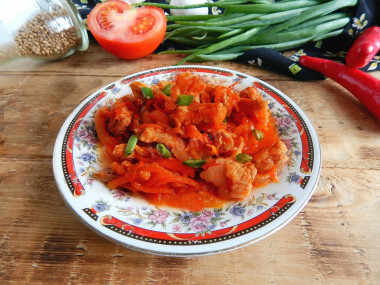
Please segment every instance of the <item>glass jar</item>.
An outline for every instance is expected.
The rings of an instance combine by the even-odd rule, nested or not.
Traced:
[[[49,60],[55,60],[63,58],[73,54],[76,50],[83,51],[88,48],[89,41],[87,31],[77,10],[70,0],[0,0],[0,63],[11,59],[20,57],[35,58]]]

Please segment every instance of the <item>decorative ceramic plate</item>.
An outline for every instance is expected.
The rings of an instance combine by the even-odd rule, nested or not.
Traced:
[[[310,122],[300,108],[283,93],[263,81],[245,74],[227,69],[203,66],[178,66],[153,69],[128,76],[97,91],[82,102],[65,121],[58,135],[55,145],[53,163],[55,177],[59,190],[67,204],[85,225],[99,234],[123,246],[140,251],[154,254],[183,256],[213,254],[238,248],[257,241],[271,234],[289,222],[305,205],[311,196],[320,175],[321,157],[317,136]],[[140,81],[150,85],[162,80],[171,80],[179,73],[189,70],[194,72],[208,83],[221,84],[228,86],[236,82],[234,88],[238,91],[254,84],[269,102],[269,106],[277,122],[281,139],[288,148],[289,164],[282,170],[278,183],[272,183],[265,187],[256,189],[247,199],[229,204],[221,209],[207,209],[200,212],[194,212],[162,206],[157,207],[142,199],[121,190],[110,190],[102,183],[92,178],[91,172],[99,168],[97,140],[94,130],[94,114],[99,107],[111,104],[118,98],[131,92],[129,85],[132,81]]]

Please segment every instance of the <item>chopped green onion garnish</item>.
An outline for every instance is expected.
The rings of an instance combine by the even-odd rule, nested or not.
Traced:
[[[139,138],[135,135],[131,135],[128,141],[125,151],[124,156],[128,156],[132,154],[135,147],[137,143],[138,139]]]
[[[171,94],[171,90],[172,84],[169,84],[165,86],[162,90],[162,91],[165,95],[170,96]]]
[[[177,99],[176,105],[177,104],[179,106],[186,106],[190,105],[193,101],[194,100],[194,96],[190,95],[179,95]]]
[[[227,124],[227,118],[224,118],[223,123],[226,124]]]
[[[250,162],[253,158],[249,155],[242,153],[240,153],[236,155],[236,160],[239,162],[246,163]]]
[[[262,131],[255,129],[253,129],[252,132],[256,139],[257,140],[262,140],[264,137],[263,133],[262,132]]]
[[[157,149],[164,158],[171,158],[171,154],[169,150],[168,150],[164,144],[158,143],[156,146]]]
[[[205,160],[189,159],[191,160],[186,160],[182,162],[185,165],[195,168],[199,168],[205,164],[206,162]]]
[[[153,99],[154,97],[153,93],[151,88],[147,87],[141,87],[141,89],[143,96],[147,99]]]

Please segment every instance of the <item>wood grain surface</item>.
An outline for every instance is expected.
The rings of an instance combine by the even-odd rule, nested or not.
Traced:
[[[175,64],[182,56],[151,55],[143,59],[131,61],[122,61],[105,52],[95,44],[91,44],[89,50],[56,62],[43,62],[28,60],[12,61],[0,67],[0,284],[235,284],[380,284],[380,123],[347,91],[331,80],[312,82],[300,82],[260,68],[232,62],[207,62],[203,64],[234,69],[262,79],[285,93],[299,105],[310,119],[318,134],[322,151],[322,174],[315,193],[307,205],[294,220],[278,232],[259,242],[238,250],[210,256],[182,258],[163,257],[136,252],[117,245],[92,232],[77,219],[64,204],[55,185],[52,168],[52,156],[54,143],[59,130],[65,119],[78,104],[95,90],[124,76],[143,70]],[[379,79],[380,73],[372,73]]]

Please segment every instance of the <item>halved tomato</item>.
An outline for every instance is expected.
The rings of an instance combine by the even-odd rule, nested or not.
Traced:
[[[141,7],[135,8],[122,1],[109,1],[96,5],[87,18],[88,27],[95,38],[103,48],[115,56],[125,59],[138,59],[150,54],[160,45],[165,35],[167,23],[165,14],[162,9],[154,7]]]

